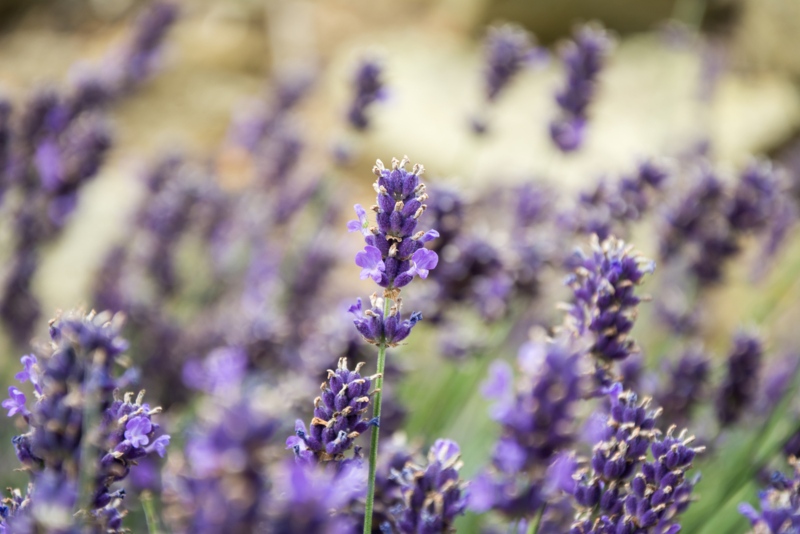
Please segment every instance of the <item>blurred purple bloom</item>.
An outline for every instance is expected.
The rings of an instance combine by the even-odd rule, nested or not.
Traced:
[[[355,93],[347,115],[348,120],[352,127],[358,130],[366,130],[369,126],[369,120],[366,114],[366,111],[370,105],[384,96],[385,91],[381,77],[383,69],[381,65],[377,60],[371,59],[363,59],[360,63],[356,71],[353,83],[355,87]]]
[[[523,29],[512,25],[506,25],[499,27],[490,27],[484,43],[485,53],[485,91],[487,100],[491,102],[497,99],[501,92],[524,66],[542,55],[535,47],[535,43],[530,34]]]
[[[763,348],[761,340],[754,333],[740,332],[734,336],[732,349],[727,360],[727,368],[725,377],[717,392],[715,402],[716,414],[721,426],[727,426],[738,421],[745,411],[755,399],[757,392],[758,382],[762,364],[763,354]]]
[[[20,360],[23,366],[23,370],[17,373],[15,377],[18,381],[25,382],[29,382],[33,385],[36,392],[40,395],[42,394],[42,388],[40,371],[37,365],[38,361],[34,354],[24,355]]]
[[[12,386],[8,389],[10,397],[2,402],[2,407],[8,410],[7,417],[12,417],[17,414],[20,414],[26,417],[30,414],[26,406],[26,396],[20,390]]]
[[[162,435],[155,439],[147,448],[148,454],[152,452],[156,452],[159,456],[163,458],[166,453],[166,448],[169,446],[171,439],[169,435]]]
[[[597,80],[603,61],[611,46],[611,39],[603,28],[597,25],[585,25],[576,29],[573,40],[566,43],[560,52],[567,71],[566,83],[556,94],[556,101],[561,111],[560,116],[552,121],[550,127],[551,138],[559,149],[565,152],[575,151],[582,144],[584,128],[588,117],[587,109],[595,93]]]

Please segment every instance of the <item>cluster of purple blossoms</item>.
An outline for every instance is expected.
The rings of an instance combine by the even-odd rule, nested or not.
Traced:
[[[354,439],[374,425],[378,424],[377,420],[368,420],[364,416],[370,406],[370,392],[372,377],[363,377],[358,373],[363,363],[358,364],[352,372],[347,367],[347,358],[341,358],[337,370],[328,370],[328,381],[321,386],[322,394],[314,400],[314,416],[311,422],[309,432],[301,420],[296,420],[295,435],[287,438],[286,447],[294,450],[297,460],[312,464],[335,461],[341,463],[345,458],[344,453],[352,448]],[[360,461],[360,447],[355,447],[355,460]]]
[[[591,255],[585,255],[580,249],[570,261],[574,266],[574,272],[566,281],[573,291],[574,301],[569,307],[567,326],[579,336],[590,335],[593,342],[589,351],[596,361],[599,383],[607,383],[612,363],[627,359],[636,349],[634,341],[628,337],[634,323],[636,308],[642,299],[635,294],[636,286],[642,282],[645,275],[654,271],[654,263],[635,253],[632,247],[612,236],[601,242],[593,235]]]
[[[581,193],[574,208],[561,216],[559,221],[562,226],[570,231],[582,234],[597,234],[601,241],[612,235],[623,236],[629,224],[642,218],[652,207],[654,193],[661,191],[669,176],[667,168],[663,163],[651,160],[647,160],[638,164],[634,174],[622,177],[618,182],[612,184],[602,179],[593,190]]]
[[[685,431],[673,437],[674,426],[663,435],[656,427],[656,419],[660,413],[648,410],[648,399],[640,403],[633,392],[623,390],[619,383],[607,389],[611,406],[607,421],[599,441],[594,447],[589,466],[578,470],[574,475],[573,497],[578,507],[575,522],[570,530],[570,534],[644,534],[649,532],[676,533],[681,529],[675,518],[688,507],[696,479],[688,479],[686,475],[697,453],[702,452],[703,447],[690,447],[693,437],[685,437]],[[653,459],[648,459],[648,449]]]
[[[428,206],[423,202],[428,198],[425,185],[418,179],[425,169],[417,163],[409,174],[405,168],[409,158],[404,156],[403,160],[392,159],[392,169],[386,169],[379,159],[372,171],[379,177],[374,184],[378,203],[371,208],[376,212],[377,226],[370,226],[364,209],[359,205],[354,206],[358,219],[348,223],[348,231],[361,231],[367,244],[364,250],[356,255],[356,264],[362,268],[361,279],[371,278],[391,295],[396,296],[396,291],[411,282],[415,276],[427,278],[429,271],[435,268],[439,259],[435,252],[424,248],[424,244],[439,236],[437,230],[416,231],[417,221]]]
[[[786,218],[788,204],[780,174],[768,162],[753,161],[740,173],[738,181],[732,190],[727,190],[723,182],[708,165],[702,167],[693,185],[673,205],[666,213],[661,240],[661,256],[666,262],[682,256],[688,268],[700,282],[711,284],[721,281],[725,262],[740,252],[741,248],[740,240],[744,235],[769,233],[771,242],[768,247],[774,252],[786,230],[785,225],[791,223],[791,217]]]
[[[740,332],[734,337],[732,350],[727,359],[727,369],[725,377],[716,394],[715,405],[717,418],[721,426],[725,427],[731,425],[741,418],[746,408],[754,401],[756,396],[763,352],[762,342],[757,336],[744,332]]]
[[[759,492],[760,511],[755,509],[750,503],[743,503],[739,505],[739,512],[749,520],[752,526],[751,534],[790,534],[800,529],[800,468],[796,459],[789,461],[794,469],[794,475],[790,478],[777,471],[771,477],[768,489]]]
[[[572,351],[564,339],[553,342],[533,341],[523,345],[518,356],[518,364],[523,373],[514,387],[511,369],[503,361],[493,363],[490,379],[485,383],[483,393],[497,401],[492,410],[492,417],[502,425],[502,434],[495,446],[492,456],[492,468],[479,474],[470,487],[470,508],[478,512],[496,510],[510,519],[533,519],[546,503],[547,470],[558,454],[572,445],[575,438],[575,409],[585,392],[585,373],[581,364],[582,353]]]
[[[663,409],[662,416],[669,424],[684,425],[690,420],[693,411],[706,397],[706,391],[710,377],[711,363],[707,355],[697,347],[692,347],[667,369],[666,374],[668,378],[655,397],[656,404]]]
[[[398,514],[397,527],[397,534],[441,534],[455,531],[453,524],[456,517],[464,513],[466,506],[466,496],[463,485],[459,479],[459,471],[462,466],[460,459],[460,448],[455,442],[439,438],[428,452],[428,464],[424,468],[408,462],[398,476],[404,506]]]
[[[597,78],[606,55],[611,47],[612,42],[609,36],[603,28],[595,25],[585,25],[575,30],[574,40],[566,43],[561,53],[567,72],[566,84],[556,93],[556,101],[561,111],[561,115],[550,123],[550,134],[553,141],[562,152],[569,152],[576,150],[581,146],[588,117],[587,109],[596,91]]]
[[[370,297],[371,305],[369,309],[362,311],[362,302],[360,298],[347,310],[355,316],[354,323],[358,331],[368,343],[377,345],[383,342],[388,346],[393,347],[402,342],[410,333],[415,324],[422,319],[421,312],[414,312],[408,319],[402,320],[400,313],[402,299],[398,297],[392,305],[388,316],[384,318],[383,305],[383,299],[374,294]]]
[[[16,388],[9,388],[10,398],[2,403],[10,416],[21,415],[29,426],[29,431],[12,439],[17,457],[31,477],[29,496],[11,518],[2,522],[14,532],[36,531],[43,528],[68,531],[76,525],[75,507],[80,506],[84,520],[106,532],[123,532],[122,521],[125,513],[121,503],[126,491],[115,486],[127,477],[139,460],[155,454],[163,457],[170,439],[151,418],[161,411],[143,402],[143,391],[135,399],[130,392],[119,399],[116,390],[128,386],[130,373],[116,376],[115,369],[128,344],[119,337],[120,321],[109,314],[90,314],[85,316],[71,315],[52,321],[50,328],[52,351],[43,357],[27,355],[22,358],[23,370],[16,375],[16,379],[32,384],[36,404],[29,409],[26,405],[26,395]],[[79,500],[78,485],[82,480],[91,481],[91,488],[82,488]]]
[[[383,69],[381,63],[373,59],[363,59],[355,72],[353,83],[355,87],[355,93],[347,114],[348,121],[353,128],[360,131],[366,130],[369,126],[369,121],[366,112],[370,105],[385,97],[385,91],[382,79]]]

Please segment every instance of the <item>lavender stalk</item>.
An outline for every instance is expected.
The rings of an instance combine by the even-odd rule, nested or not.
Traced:
[[[437,252],[423,248],[425,243],[439,236],[435,230],[416,232],[417,221],[427,207],[424,203],[427,198],[426,189],[419,179],[424,169],[420,164],[415,165],[410,173],[404,170],[409,158],[405,157],[401,160],[392,159],[392,169],[386,169],[379,159],[372,171],[378,177],[373,186],[377,194],[377,204],[371,208],[377,213],[377,226],[370,226],[364,209],[359,205],[354,206],[358,219],[348,223],[348,231],[361,231],[367,245],[355,258],[356,264],[362,268],[361,279],[371,278],[384,289],[383,300],[374,294],[371,300],[371,308],[363,312],[361,300],[349,309],[356,317],[354,324],[366,341],[379,347],[373,414],[373,420],[377,423],[372,430],[369,464],[368,485],[363,533],[372,533],[372,526],[382,395],[383,376],[385,371],[386,349],[395,346],[407,337],[413,327],[422,317],[416,312],[407,320],[401,322],[400,313],[402,301],[399,296],[401,288],[410,283],[416,274],[425,279],[438,262]]]

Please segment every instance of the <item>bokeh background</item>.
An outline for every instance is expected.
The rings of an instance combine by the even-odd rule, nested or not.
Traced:
[[[325,241],[337,260],[308,313],[337,318],[342,329],[351,328],[343,303],[373,292],[371,281],[360,281],[351,259],[362,244],[344,231],[352,203],[371,204],[374,159],[407,155],[425,165],[428,185],[452,188],[481,207],[469,222],[475,234],[502,247],[506,207],[492,196],[514,185],[536,180],[568,199],[603,177],[628,173],[640,157],[680,157],[707,146],[725,177],[756,155],[771,156],[784,166],[793,188],[800,180],[800,98],[800,5],[796,0],[608,0],[224,0],[180,1],[181,17],[165,42],[153,77],[107,112],[115,143],[98,175],[80,192],[79,205],[61,235],[43,248],[32,288],[43,310],[34,337],[47,336],[47,320],[61,310],[93,306],[99,274],[111,248],[126,240],[146,189],[143,177],[158,158],[171,153],[201,164],[215,187],[227,192],[243,191],[253,176],[253,162],[227,144],[232,121],[271,99],[281,79],[311,79],[309,91],[293,113],[292,124],[304,147],[292,178],[300,187],[310,179],[341,206],[328,216],[306,218],[291,229],[266,235],[298,250],[317,239]],[[461,442],[467,479],[484,464],[499,430],[488,418],[489,403],[477,391],[493,358],[513,359],[531,324],[557,325],[560,314],[552,305],[569,297],[561,282],[564,271],[544,272],[533,312],[524,305],[489,323],[467,310],[456,321],[470,334],[468,354],[444,354],[435,326],[422,324],[406,345],[389,354],[405,372],[396,392],[407,413],[403,428],[409,440],[424,444],[445,436]],[[14,103],[23,103],[36,87],[68,85],[82,65],[90,65],[123,40],[137,13],[148,4],[132,0],[0,0],[0,92]],[[760,330],[776,360],[800,348],[800,238],[792,232],[759,278],[752,277],[761,253],[755,239],[726,271],[726,283],[704,293],[702,329],[696,334],[712,354],[725,355],[732,332],[743,325]],[[546,126],[554,114],[553,94],[564,74],[555,51],[578,23],[597,20],[616,35],[617,43],[602,74],[585,147],[566,156],[553,148]],[[470,117],[483,106],[483,39],[489,26],[511,22],[524,27],[554,53],[550,59],[520,73],[489,113],[490,134],[479,138],[469,128]],[[386,97],[372,107],[370,130],[357,134],[344,123],[355,68],[362,57],[377,57],[385,67]],[[183,252],[177,268],[189,294],[176,298],[180,325],[195,321],[210,291],[198,260],[203,244],[193,243]],[[634,335],[652,369],[680,344],[645,303]],[[0,373],[8,384],[26,347],[5,335],[0,340]],[[657,256],[657,224],[638,226],[630,239],[645,255]],[[191,399],[178,398],[165,416],[172,429],[181,429],[192,410]],[[415,283],[407,300],[425,306],[426,284],[435,284],[435,273],[428,282]],[[10,473],[15,461],[11,447],[0,450],[3,473]],[[470,515],[460,524],[464,532],[480,532],[480,521]],[[294,397],[312,399],[315,390],[301,381]],[[291,284],[293,270],[289,259],[279,274],[282,283]],[[134,342],[133,363],[154,357],[137,353]],[[2,426],[6,438],[15,432],[10,420]],[[158,367],[144,368],[143,385]],[[5,224],[1,237],[8,243],[11,226]],[[305,418],[301,401],[291,409]]]

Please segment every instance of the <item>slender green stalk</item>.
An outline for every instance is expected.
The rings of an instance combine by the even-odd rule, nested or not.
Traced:
[[[379,346],[377,369],[378,374],[375,385],[375,393],[373,401],[373,418],[377,418],[379,423],[372,428],[370,447],[368,485],[366,502],[363,534],[371,534],[372,530],[372,518],[374,506],[374,500],[375,484],[377,464],[377,451],[378,447],[382,396],[382,391],[384,378],[386,347],[385,339],[383,339]],[[383,314],[384,318],[388,317],[392,300],[385,296],[384,301]]]
[[[534,519],[530,521],[528,525],[527,534],[537,534],[539,530],[545,510],[545,506],[543,506],[536,515]]]
[[[144,513],[149,534],[160,534],[160,530],[158,525],[158,521],[153,499],[152,494],[148,491],[143,491],[140,496],[140,499]]]

